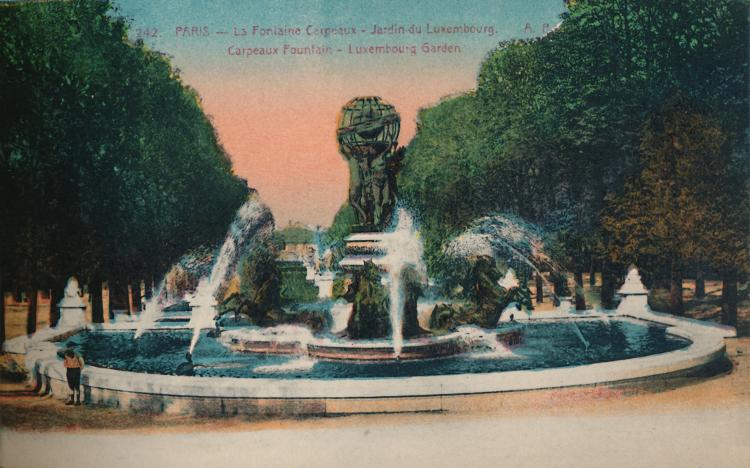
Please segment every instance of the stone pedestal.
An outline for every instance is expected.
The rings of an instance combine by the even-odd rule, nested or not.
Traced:
[[[329,272],[323,272],[315,275],[314,280],[315,285],[318,287],[318,298],[323,299],[327,299],[333,297],[333,285],[334,277],[333,273]]]
[[[575,307],[573,304],[573,298],[569,296],[562,296],[558,298],[559,300],[559,306],[556,307],[556,311],[560,313],[566,314],[570,314],[575,311]]]
[[[648,307],[648,291],[643,284],[637,268],[633,268],[629,271],[623,286],[617,291],[622,299],[617,309],[619,313],[636,313],[645,311]]]
[[[77,279],[74,277],[70,277],[65,288],[63,299],[57,304],[60,314],[60,318],[56,327],[64,328],[82,326],[86,324],[86,305],[83,301]]]
[[[388,279],[387,267],[385,261],[387,253],[386,234],[377,232],[363,232],[350,235],[345,240],[345,257],[340,261],[340,265],[346,274],[351,276],[353,282],[351,291],[354,295],[346,298],[353,301],[352,310],[346,330],[347,335],[354,339],[368,339],[393,337],[393,322],[388,305],[394,301],[384,301],[392,292]],[[366,263],[374,264],[374,268],[365,268]],[[360,297],[360,291],[366,295]]]
[[[388,234],[380,232],[363,232],[350,235],[345,240],[345,256],[339,263],[343,270],[348,273],[352,273],[362,269],[366,261],[372,262],[384,271],[385,267],[383,261],[386,254],[385,238]]]

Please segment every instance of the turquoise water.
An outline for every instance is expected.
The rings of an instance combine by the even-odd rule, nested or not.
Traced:
[[[565,320],[554,322],[535,322],[525,325],[524,343],[513,349],[513,355],[500,357],[476,353],[431,360],[377,363],[318,361],[308,370],[283,370],[259,373],[255,371],[258,367],[284,365],[300,358],[295,356],[264,355],[232,352],[214,339],[204,335],[198,343],[193,356],[195,376],[259,378],[309,378],[320,379],[394,377],[493,372],[563,367],[619,360],[673,351],[687,346],[689,341],[666,334],[664,327],[656,324],[616,320]],[[191,330],[148,331],[139,340],[133,340],[133,331],[89,331],[70,337],[90,365],[129,371],[160,374],[174,374],[178,365],[184,362],[191,338]]]

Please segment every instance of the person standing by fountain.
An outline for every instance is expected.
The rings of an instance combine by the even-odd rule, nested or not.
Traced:
[[[67,382],[71,392],[69,400],[65,405],[75,405],[77,406],[81,404],[81,394],[80,389],[81,379],[81,375],[84,365],[84,360],[72,347],[68,347],[64,353],[63,364],[66,369]]]

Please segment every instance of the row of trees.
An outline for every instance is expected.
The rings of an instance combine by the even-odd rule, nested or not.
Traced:
[[[571,2],[560,26],[541,39],[503,42],[485,58],[480,70],[476,91],[449,99],[420,112],[417,135],[409,145],[399,183],[403,198],[419,213],[425,239],[428,264],[434,276],[443,276],[441,260],[443,245],[478,217],[497,212],[513,212],[554,234],[559,244],[557,261],[573,272],[579,287],[585,270],[602,271],[604,304],[610,302],[617,280],[630,263],[639,265],[648,284],[672,283],[672,311],[680,314],[682,278],[687,274],[718,273],[725,281],[726,322],[735,321],[737,278],[747,273],[748,203],[747,195],[748,49],[747,3],[732,0],[639,2],[625,0],[583,1]]]
[[[101,282],[108,279],[112,293],[125,289],[121,285],[160,277],[183,252],[202,244],[211,244],[220,239],[237,208],[249,194],[246,182],[232,174],[231,162],[220,145],[212,125],[202,111],[198,95],[183,84],[165,56],[127,39],[128,25],[105,0],[74,0],[63,2],[34,2],[0,6],[0,157],[0,291],[52,289],[54,303],[60,298],[66,277],[74,274],[88,286],[93,300],[94,320],[102,321]]]

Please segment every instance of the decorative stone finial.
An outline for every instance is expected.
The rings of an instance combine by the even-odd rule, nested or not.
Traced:
[[[72,327],[83,326],[85,323],[85,313],[86,305],[83,301],[78,281],[75,277],[70,277],[67,282],[64,292],[64,297],[57,303],[60,313],[60,317],[57,327]]]
[[[647,295],[648,291],[643,284],[637,268],[632,267],[629,271],[622,287],[617,291],[621,296],[636,295]]]

